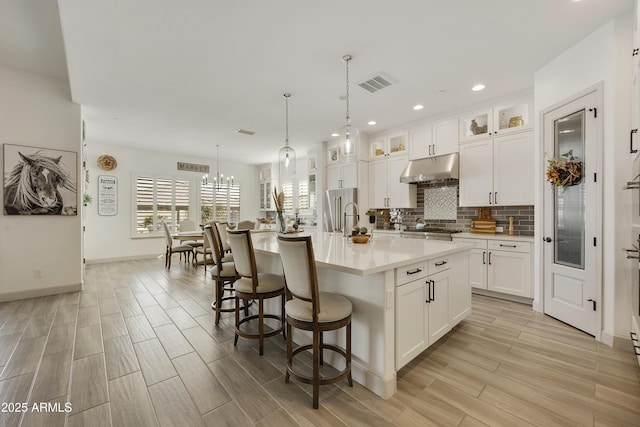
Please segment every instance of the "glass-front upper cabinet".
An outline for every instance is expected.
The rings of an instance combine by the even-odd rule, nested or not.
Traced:
[[[474,111],[461,115],[459,119],[459,133],[461,142],[484,138],[498,135],[502,135],[527,129],[532,128],[532,113],[533,111],[531,99],[524,98],[506,102],[496,106]]]
[[[488,108],[486,109],[473,111],[462,115],[459,118],[459,133],[460,141],[466,141],[483,138],[491,135],[492,129],[492,110]]]
[[[494,134],[502,135],[506,133],[518,131],[531,128],[533,124],[531,118],[533,113],[532,102],[530,99],[520,99],[497,106],[493,110],[493,128]]]
[[[408,148],[408,132],[402,132],[375,138],[370,141],[370,159],[373,159],[398,153],[405,153]]]

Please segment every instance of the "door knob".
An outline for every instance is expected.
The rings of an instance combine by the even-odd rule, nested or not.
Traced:
[[[545,237],[544,239],[543,237],[543,241],[548,242],[546,243],[550,243],[552,240],[553,239],[549,237]]]

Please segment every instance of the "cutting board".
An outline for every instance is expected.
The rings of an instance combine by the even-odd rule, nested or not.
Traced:
[[[484,233],[495,234],[496,228],[496,220],[491,217],[491,208],[478,208],[478,218],[472,220],[470,232],[473,233]]]

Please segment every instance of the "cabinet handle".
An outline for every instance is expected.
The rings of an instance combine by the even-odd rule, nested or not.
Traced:
[[[494,198],[493,196],[494,200],[494,204],[497,205],[497,192],[494,192]]]
[[[638,150],[633,148],[633,137],[638,131],[637,127],[636,129],[632,129],[630,132],[630,153],[637,153],[638,151]]]
[[[407,276],[408,275],[411,275],[422,272],[423,270],[419,268],[414,269],[416,270],[406,271]]]
[[[486,264],[486,259],[485,261],[486,255],[486,251],[483,251],[482,260],[483,258],[483,265]]]
[[[425,301],[426,303],[430,303],[431,301],[431,282],[430,280],[426,280],[425,283],[427,286],[427,298]]]
[[[436,262],[434,265],[437,267],[442,266],[448,263],[446,262],[448,261],[443,261],[439,262]]]
[[[517,245],[508,245],[500,244],[500,247],[504,247],[517,248]]]
[[[492,265],[491,262],[491,252],[489,252],[488,255],[488,265]]]
[[[432,301],[435,301],[435,281],[431,280],[430,279],[431,284],[430,289],[432,293],[430,297],[431,302]]]
[[[492,203],[492,199],[491,195],[492,197],[492,192],[489,192],[489,202],[490,206]]]

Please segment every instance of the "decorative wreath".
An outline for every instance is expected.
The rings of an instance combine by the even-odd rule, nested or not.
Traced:
[[[548,165],[546,173],[547,181],[551,183],[554,187],[561,186],[572,186],[580,183],[582,176],[582,162],[574,161],[572,156],[570,160],[564,157],[560,157],[559,159],[554,158],[547,161]]]

